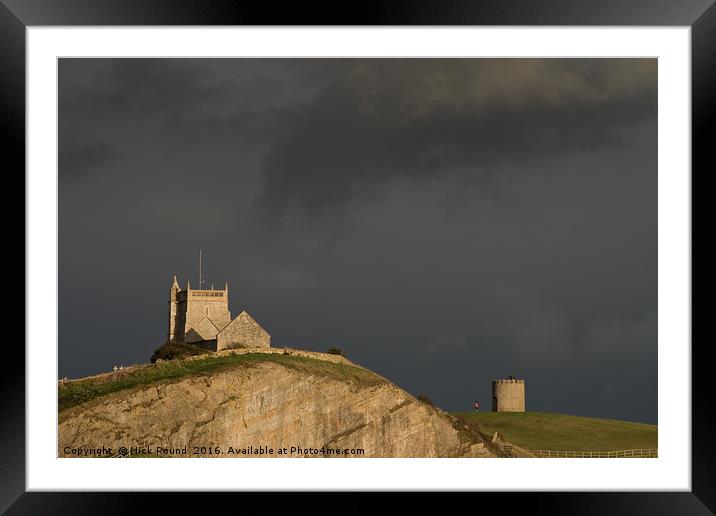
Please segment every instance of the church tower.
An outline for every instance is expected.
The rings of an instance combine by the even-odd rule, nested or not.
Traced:
[[[174,275],[169,294],[168,329],[166,343],[187,344],[214,351],[225,349],[258,347],[263,348],[270,348],[270,335],[246,311],[242,311],[236,318],[232,319],[228,304],[228,281],[222,290],[211,288],[192,289],[188,280],[185,290],[180,287],[176,276]]]

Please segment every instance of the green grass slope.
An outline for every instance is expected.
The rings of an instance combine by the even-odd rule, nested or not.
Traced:
[[[504,436],[505,440],[523,448],[533,450],[586,451],[611,451],[637,449],[656,449],[658,441],[657,436],[657,426],[646,424],[615,420],[584,417],[560,414],[533,412],[518,413],[504,412],[460,413],[467,421],[479,423],[483,433],[492,436],[496,430]]]
[[[125,390],[156,383],[177,381],[187,377],[207,375],[230,368],[239,367],[250,367],[267,362],[275,363],[291,369],[319,376],[324,376],[368,386],[383,383],[384,379],[365,369],[354,366],[288,354],[248,353],[222,356],[213,356],[196,360],[174,360],[125,372],[63,383],[58,386],[58,406],[60,412],[71,407],[76,406],[102,396]]]

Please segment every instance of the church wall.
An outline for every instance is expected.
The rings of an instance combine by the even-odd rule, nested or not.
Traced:
[[[186,315],[186,292],[179,291],[177,286],[170,289],[169,310],[169,319],[168,342],[185,342],[184,334]]]
[[[175,342],[185,342],[185,333],[184,333],[186,321],[186,292],[179,292],[178,297],[177,306],[177,310],[175,318]]]
[[[213,339],[209,340],[207,340],[199,341],[192,344],[196,346],[213,352],[217,351],[217,339]]]

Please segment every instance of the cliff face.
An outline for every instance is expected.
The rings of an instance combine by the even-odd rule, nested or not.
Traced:
[[[494,456],[480,439],[466,433],[451,416],[419,401],[407,393],[376,375],[373,382],[357,382],[297,369],[272,361],[256,362],[249,367],[229,367],[207,374],[148,384],[105,395],[65,410],[60,414],[59,435],[59,457],[77,456],[77,449],[107,448],[140,447],[139,453],[156,455],[158,447],[172,449],[164,452],[164,456],[218,456],[229,457],[255,456],[259,447],[273,449],[271,456],[294,457],[334,455],[326,450],[362,449],[364,454],[348,452],[347,456],[384,457],[485,457]],[[278,454],[284,447],[288,454]]]

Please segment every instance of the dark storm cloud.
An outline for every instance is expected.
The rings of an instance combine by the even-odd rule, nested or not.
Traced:
[[[166,297],[173,273],[196,284],[198,248],[204,249],[204,275],[218,286],[229,281],[232,314],[246,308],[272,334],[273,344],[321,350],[337,345],[353,360],[379,372],[413,393],[424,393],[447,410],[465,409],[477,398],[489,406],[491,378],[511,374],[527,377],[529,408],[656,422],[657,262],[656,60],[390,60],[351,59],[73,60],[60,60],[59,245],[60,376],[81,376],[146,359],[165,337]]]
[[[496,60],[492,62],[383,60],[358,62],[341,78],[323,89],[295,116],[288,120],[289,127],[265,158],[263,191],[255,206],[264,216],[279,217],[292,206],[318,217],[332,212],[356,195],[370,193],[392,178],[417,179],[449,174],[488,179],[497,167],[530,163],[558,153],[562,155],[582,150],[614,147],[628,141],[643,120],[654,116],[656,103],[656,67],[650,60],[630,63],[563,60],[548,61]]]

